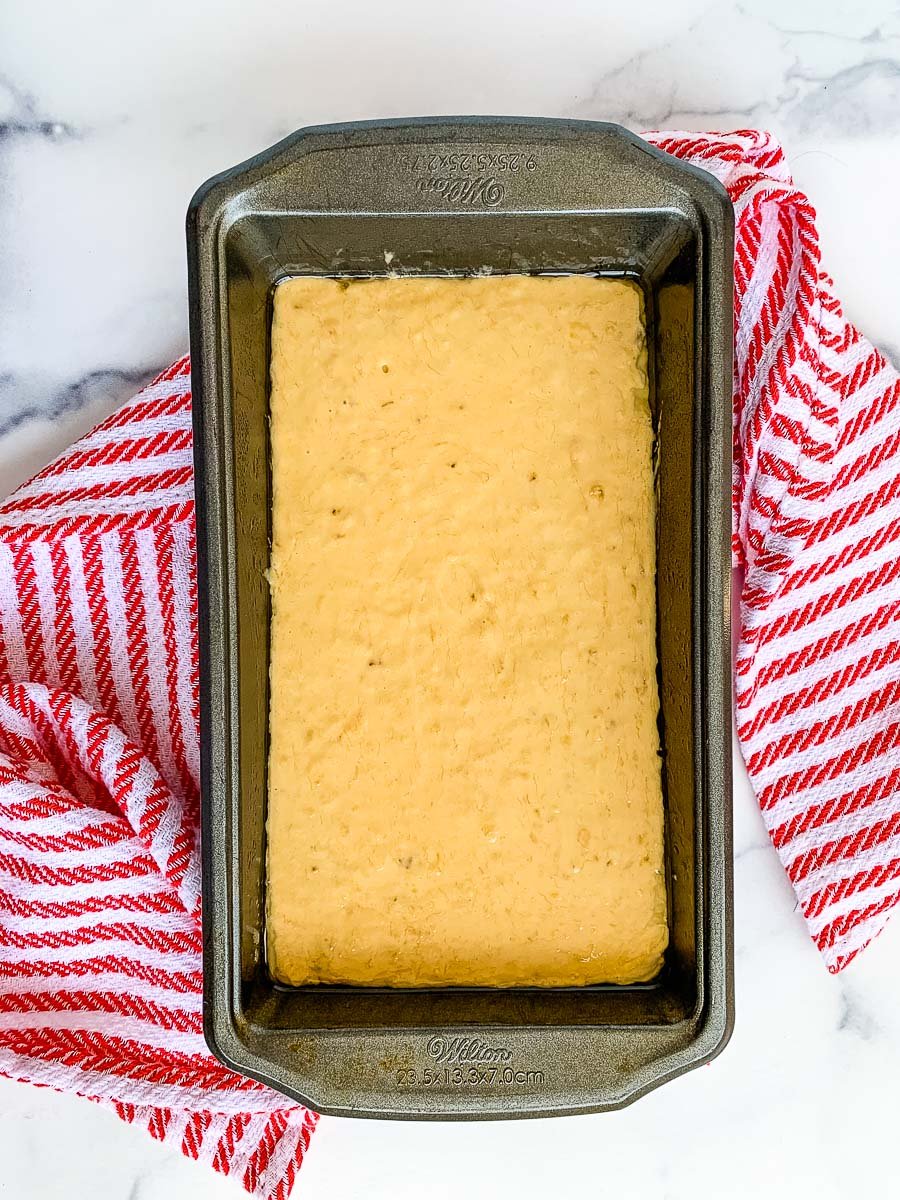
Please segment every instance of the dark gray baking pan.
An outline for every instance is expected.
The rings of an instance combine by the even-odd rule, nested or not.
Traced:
[[[191,203],[187,220],[200,591],[204,977],[204,1020],[207,1043],[221,1061],[325,1113],[408,1118],[482,1118],[543,1115],[614,1109],[714,1056],[726,1042],[732,1025],[732,938],[729,585],[733,214],[722,186],[614,125],[559,120],[443,118],[308,128],[202,186]],[[662,975],[650,985],[559,989],[383,989],[275,986],[266,969],[264,927],[269,611],[267,580],[271,487],[267,436],[269,334],[273,288],[288,275],[459,274],[493,272],[579,272],[634,276],[646,295],[658,457],[658,636],[671,943]]]

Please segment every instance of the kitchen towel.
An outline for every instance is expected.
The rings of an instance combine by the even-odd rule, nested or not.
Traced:
[[[287,1196],[317,1119],[312,1113],[221,1067],[206,1051],[202,1036],[198,856],[198,655],[189,360],[182,359],[0,506],[0,1071],[13,1078],[74,1091],[112,1106],[120,1116],[239,1181],[259,1200]],[[734,557],[742,579],[736,673],[737,726],[750,776],[771,834],[829,970],[838,972],[880,930],[900,891],[900,379],[847,321],[820,266],[813,208],[792,183],[782,151],[766,134],[744,131],[729,135],[653,133],[649,140],[719,176],[733,198],[737,216],[735,268]]]

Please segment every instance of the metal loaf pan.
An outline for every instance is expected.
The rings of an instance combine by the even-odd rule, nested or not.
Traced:
[[[444,118],[308,128],[200,187],[187,219],[198,523],[203,837],[204,1017],[208,1046],[224,1063],[326,1113],[415,1118],[483,1118],[611,1110],[714,1056],[728,1039],[732,1022],[729,589],[733,214],[726,193],[711,176],[668,157],[616,125],[561,120]],[[269,622],[268,565],[271,486],[267,438],[269,336],[273,287],[288,275],[374,276],[404,273],[581,272],[634,276],[645,293],[658,458],[658,634],[671,943],[662,975],[652,985],[563,989],[369,989],[275,986],[266,970],[264,924]]]

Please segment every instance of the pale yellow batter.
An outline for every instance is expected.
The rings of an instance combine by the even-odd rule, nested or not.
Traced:
[[[550,985],[643,981],[658,973],[667,939],[656,683],[652,437],[640,292],[630,283],[581,277],[511,277],[469,279],[289,280],[277,288],[272,343],[271,437],[273,489],[271,703],[268,840],[268,957],[273,976],[290,983]]]

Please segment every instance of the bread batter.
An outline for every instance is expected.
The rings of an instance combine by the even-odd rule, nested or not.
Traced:
[[[281,981],[397,985],[566,985],[647,980],[659,971],[667,938],[656,674],[652,433],[640,291],[626,280],[509,276],[471,279],[287,280],[276,290],[272,344],[271,438],[273,487],[272,608],[267,937],[270,970]]]

